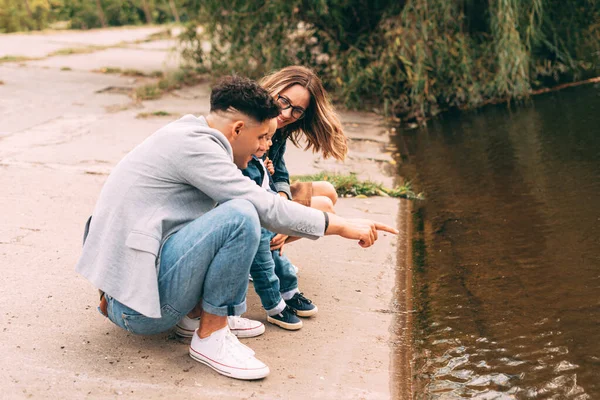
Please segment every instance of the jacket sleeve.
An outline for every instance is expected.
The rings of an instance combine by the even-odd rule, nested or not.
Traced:
[[[290,201],[292,198],[290,187],[289,173],[286,166],[283,155],[286,149],[286,143],[283,143],[281,149],[281,155],[273,164],[275,172],[272,177],[277,192],[284,192],[287,196]]]
[[[271,231],[314,239],[324,235],[325,223],[325,218],[322,212],[287,200],[258,186],[255,182],[243,175],[232,161],[231,157],[222,146],[213,139],[206,136],[192,140],[185,140],[177,150],[177,157],[172,158],[178,179],[185,183],[195,187],[218,203],[222,203],[234,199],[244,199],[253,204],[256,209],[262,225]]]

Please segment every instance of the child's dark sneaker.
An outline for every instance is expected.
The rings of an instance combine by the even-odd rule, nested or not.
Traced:
[[[285,300],[286,304],[291,308],[295,310],[297,315],[301,317],[309,317],[315,315],[318,311],[317,306],[312,303],[312,301],[304,297],[303,293],[297,293],[289,300]]]
[[[289,330],[297,330],[302,328],[303,324],[301,320],[296,316],[296,311],[290,308],[291,307],[286,306],[284,310],[280,313],[272,316],[267,315],[267,321],[284,329]]]

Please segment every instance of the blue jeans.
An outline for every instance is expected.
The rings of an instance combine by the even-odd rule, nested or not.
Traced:
[[[271,251],[270,246],[271,239],[277,234],[271,232],[264,228],[261,228],[261,234],[259,246],[251,266],[250,273],[253,279],[255,290],[259,297],[263,306],[269,315],[274,315],[282,311],[285,306],[281,293],[296,291],[298,287],[297,277],[293,265],[285,255],[279,255],[279,250]]]
[[[240,315],[246,311],[247,282],[251,264],[257,250],[260,239],[260,223],[256,210],[252,204],[245,200],[232,200],[220,205],[187,225],[168,238],[161,249],[158,279],[162,318],[149,318],[118,302],[107,293],[107,313],[110,320],[121,328],[136,334],[156,334],[170,329],[184,316],[188,314],[201,300],[204,311],[218,316]]]

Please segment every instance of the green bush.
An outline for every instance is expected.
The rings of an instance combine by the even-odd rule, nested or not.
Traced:
[[[195,11],[196,19],[183,37],[185,58],[216,75],[238,72],[257,78],[272,70],[291,64],[309,65],[322,77],[330,91],[348,107],[373,107],[408,118],[420,119],[450,108],[473,108],[493,101],[525,98],[533,89],[600,73],[600,0],[409,0],[403,1],[369,0],[231,0],[225,8],[220,0],[204,0]],[[205,54],[200,45],[204,39],[211,42],[212,50]],[[203,33],[198,33],[197,26],[201,26]]]
[[[51,13],[51,0],[0,0],[0,33],[20,31],[25,31],[44,28],[47,24]]]
[[[57,21],[68,21],[71,28],[78,29],[87,29],[101,27],[102,21],[96,0],[0,0],[0,32],[11,32],[41,29],[48,27],[50,23]],[[100,5],[107,26],[138,25],[147,22],[142,0],[100,0]],[[187,10],[195,10],[199,5],[200,0],[145,0],[153,23],[172,23],[175,19],[170,2],[174,5],[182,21],[190,21],[190,15]]]

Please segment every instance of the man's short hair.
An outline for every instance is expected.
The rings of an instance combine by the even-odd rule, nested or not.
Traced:
[[[222,78],[212,89],[210,101],[211,112],[226,111],[231,111],[235,110],[254,119],[256,122],[260,123],[278,116],[280,112],[280,107],[270,94],[256,82],[249,79],[234,75]]]

